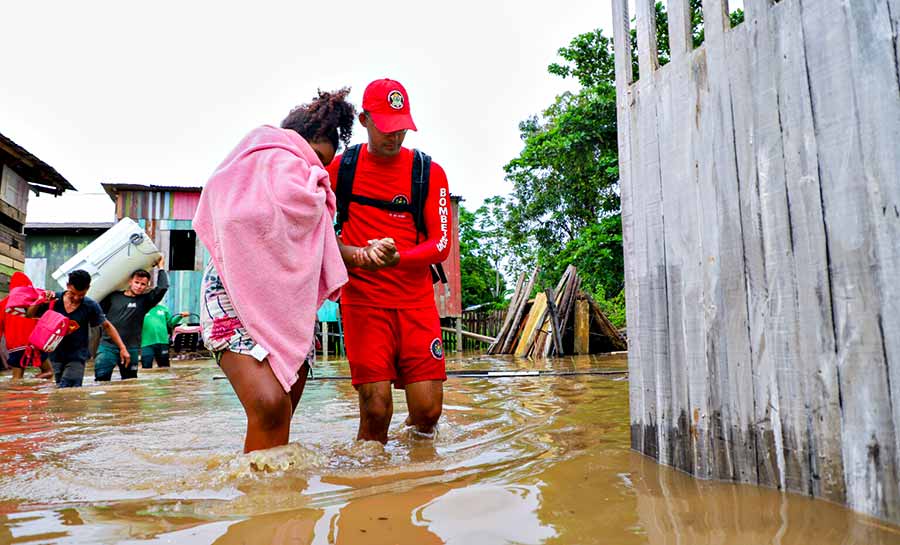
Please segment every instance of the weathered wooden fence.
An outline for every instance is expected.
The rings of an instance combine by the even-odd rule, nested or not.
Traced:
[[[489,337],[495,337],[499,331],[505,316],[505,310],[471,310],[462,312],[461,321],[462,329],[468,332],[475,333]],[[463,337],[463,350],[478,350],[485,349],[488,344],[468,337]],[[457,339],[455,333],[444,331],[443,340],[446,351],[456,351]],[[446,326],[456,326],[448,320]]]
[[[768,485],[845,503],[857,510],[900,523],[900,147],[900,0],[745,0],[746,22],[730,29],[727,0],[703,0],[705,44],[692,49],[688,0],[668,0],[671,63],[658,67],[654,0],[635,0],[640,79],[633,82],[627,0],[612,0],[617,69],[619,144],[625,245],[631,392],[632,445],[637,450],[697,476]]]

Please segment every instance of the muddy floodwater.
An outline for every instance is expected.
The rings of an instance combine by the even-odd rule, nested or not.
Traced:
[[[8,375],[0,377],[0,543],[261,544],[595,544],[843,544],[875,545],[900,543],[900,529],[831,504],[755,487],[697,481],[629,451],[628,388],[626,375],[577,374],[564,376],[451,377],[445,385],[445,412],[435,442],[417,439],[402,426],[407,410],[401,395],[395,396],[395,412],[388,445],[356,443],[357,399],[349,381],[332,378],[349,374],[344,361],[321,362],[301,401],[288,447],[241,455],[245,419],[237,398],[212,361],[176,361],[172,369],[141,371],[139,380],[95,384],[88,378],[85,388],[61,390],[37,379],[11,384]],[[550,370],[625,369],[624,356],[562,358],[537,362],[469,355],[449,360],[449,370]]]

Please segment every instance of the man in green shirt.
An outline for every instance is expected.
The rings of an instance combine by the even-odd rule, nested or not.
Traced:
[[[184,311],[173,316],[166,305],[159,303],[151,309],[145,316],[142,329],[141,364],[142,368],[147,369],[152,368],[154,357],[158,367],[169,367],[169,340],[174,327],[180,323],[182,319],[189,316],[189,312]]]

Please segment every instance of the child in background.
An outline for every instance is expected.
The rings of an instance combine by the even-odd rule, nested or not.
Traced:
[[[178,314],[172,315],[166,304],[160,303],[149,310],[145,317],[142,330],[141,365],[143,369],[152,369],[154,357],[158,367],[169,367],[169,340],[174,327],[191,314],[185,310]]]

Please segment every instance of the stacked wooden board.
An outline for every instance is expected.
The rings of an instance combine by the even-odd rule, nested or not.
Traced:
[[[553,355],[584,354],[623,350],[627,348],[626,341],[605,315],[599,306],[588,293],[580,290],[581,281],[574,266],[569,266],[554,289],[548,288],[540,291],[531,299],[540,270],[533,271],[527,281],[524,273],[519,276],[505,319],[495,341],[488,349],[488,354],[513,354],[519,357],[545,357]]]

